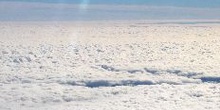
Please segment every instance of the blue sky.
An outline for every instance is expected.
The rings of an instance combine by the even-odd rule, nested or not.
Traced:
[[[14,21],[12,20],[20,21],[35,21],[60,20],[64,21],[69,20],[143,20],[166,19],[220,19],[220,0],[0,0],[0,21]]]
[[[87,1],[85,2],[89,2],[91,4],[122,4],[139,5],[146,5],[163,6],[169,6],[186,7],[207,7],[211,8],[216,7],[220,7],[220,0],[0,0],[1,1],[14,1],[31,2],[35,2],[52,3],[70,3],[74,4],[79,3],[77,4]]]

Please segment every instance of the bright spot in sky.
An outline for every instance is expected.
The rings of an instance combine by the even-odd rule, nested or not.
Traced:
[[[87,9],[87,8],[89,4],[89,0],[82,0],[82,2],[80,4],[80,9],[84,9],[83,10]]]

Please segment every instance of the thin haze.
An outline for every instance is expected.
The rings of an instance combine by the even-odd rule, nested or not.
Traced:
[[[158,19],[158,20],[189,19],[220,19],[220,0],[0,0],[0,21],[52,21],[50,20],[58,21],[91,20],[153,20]]]

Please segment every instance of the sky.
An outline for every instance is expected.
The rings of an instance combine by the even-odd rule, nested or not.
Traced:
[[[87,20],[155,20],[159,20],[192,19],[220,19],[220,0],[0,0],[0,21],[52,21],[50,20],[59,21],[66,21]]]
[[[146,5],[163,6],[174,6],[191,7],[220,7],[220,0],[0,0],[1,1],[15,1],[30,2],[34,2],[51,3],[66,3],[79,4],[83,2],[86,2],[92,4],[121,4],[138,5]]]

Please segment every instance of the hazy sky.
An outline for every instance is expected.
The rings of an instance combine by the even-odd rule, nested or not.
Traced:
[[[220,0],[0,0],[0,21],[39,21],[56,20],[60,21],[79,20],[137,20],[135,19],[141,20],[170,19],[220,19]]]
[[[146,5],[163,6],[174,6],[191,7],[220,7],[220,0],[0,0],[1,1],[16,1],[31,2],[35,2],[52,3],[79,3],[77,4],[84,2],[84,3],[86,2],[92,4],[129,4],[133,5],[135,4],[142,5]]]

